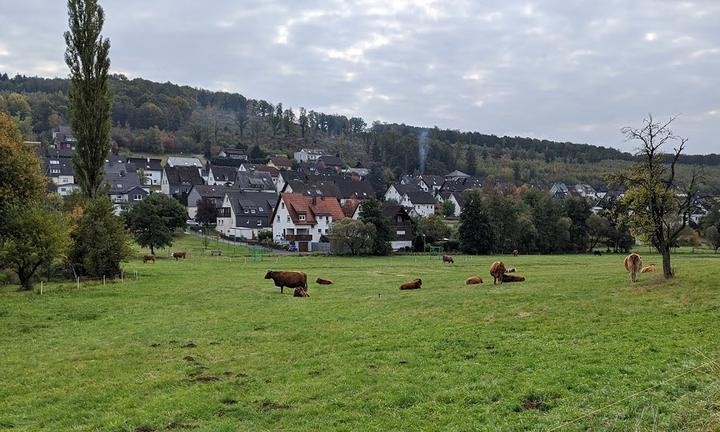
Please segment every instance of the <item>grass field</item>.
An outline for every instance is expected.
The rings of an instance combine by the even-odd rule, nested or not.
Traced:
[[[529,279],[522,284],[487,285],[487,267],[497,257],[457,257],[454,267],[428,257],[355,258],[267,257],[260,263],[246,258],[200,256],[200,240],[185,238],[176,246],[191,251],[186,262],[163,258],[153,265],[134,260],[126,265],[130,276],[123,284],[50,284],[43,295],[15,292],[13,287],[0,288],[0,431],[144,431],[189,428],[199,431],[513,430],[545,430],[674,430],[720,430],[720,364],[712,361],[720,358],[720,258],[708,254],[676,255],[677,280],[664,284],[657,274],[642,275],[640,283],[630,286],[620,256],[522,256],[501,258]],[[319,276],[335,279],[335,286],[310,285],[310,299],[293,298],[289,289],[284,295],[263,277],[267,269],[308,271],[311,280]],[[420,276],[425,283],[420,291],[400,292],[399,283]],[[485,285],[464,286],[464,279],[478,273],[486,279]],[[657,257],[647,256],[644,261],[659,263]]]

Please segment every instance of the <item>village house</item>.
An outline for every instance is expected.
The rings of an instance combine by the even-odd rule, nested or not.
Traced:
[[[273,238],[276,243],[287,242],[302,252],[313,251],[313,243],[319,243],[322,237],[327,235],[333,222],[343,219],[345,215],[337,199],[333,197],[320,197],[289,193],[282,193],[275,207],[273,214]]]
[[[156,158],[128,157],[125,162],[134,167],[137,170],[139,178],[142,171],[142,178],[140,179],[143,185],[160,185],[162,178],[162,168],[161,159]]]
[[[258,171],[254,171],[250,172],[238,172],[236,178],[235,187],[243,191],[254,192],[276,192],[274,184],[270,173]]]
[[[231,185],[235,183],[238,171],[238,167],[214,165],[211,165],[208,170],[208,174],[207,185]]]
[[[442,204],[447,200],[453,203],[454,207],[453,217],[459,217],[463,206],[465,202],[464,192],[450,191],[446,192],[442,192],[437,195],[437,199],[440,204]]]
[[[392,222],[395,234],[395,239],[391,241],[391,246],[394,251],[412,248],[414,236],[414,225],[411,217],[403,207],[397,204],[391,202],[383,203],[382,210],[384,216]]]
[[[406,184],[398,183],[394,183],[390,185],[384,196],[385,201],[393,201],[397,203],[401,203],[404,194],[409,192],[413,192],[422,191],[417,185],[414,181]]]
[[[275,156],[268,161],[267,165],[278,169],[279,170],[288,170],[292,169],[293,165],[293,161],[285,157]]]
[[[248,156],[244,150],[224,148],[219,152],[218,156],[223,158],[227,158],[239,160],[248,160]]]
[[[435,214],[435,208],[436,200],[430,193],[421,190],[404,193],[400,202],[400,205],[404,207],[412,217],[427,217]]]
[[[417,183],[420,188],[424,191],[435,195],[439,192],[445,182],[445,178],[441,176],[435,175],[422,175],[417,178]]]
[[[105,182],[110,185],[109,195],[114,207],[115,214],[119,215],[123,210],[132,205],[143,200],[149,193],[147,186],[143,185],[136,172],[120,171],[106,171],[105,176]]]
[[[225,194],[235,190],[230,187],[219,185],[197,185],[192,187],[192,188],[188,194],[188,204],[187,208],[188,212],[188,217],[191,219],[195,219],[197,212],[198,202],[205,198],[210,201],[216,209],[220,209],[222,207]]]
[[[178,166],[195,167],[199,169],[203,169],[204,165],[198,158],[194,157],[185,157],[171,156],[167,158],[166,166],[174,167]]]
[[[317,149],[308,149],[304,148],[299,151],[294,153],[294,160],[301,162],[317,161],[320,157],[325,155],[324,151]]]
[[[165,165],[161,181],[161,192],[167,195],[171,195],[184,201],[183,197],[187,196],[193,186],[201,185],[205,183],[202,178],[198,167],[192,166],[173,166]]]
[[[271,192],[244,192],[235,190],[226,192],[217,216],[216,230],[226,236],[235,238],[256,239],[260,230],[267,230],[272,228],[272,213],[278,200],[277,195]]]
[[[73,134],[70,126],[60,126],[52,130],[54,131],[52,133],[53,144],[56,149],[65,149],[74,150],[77,141]]]

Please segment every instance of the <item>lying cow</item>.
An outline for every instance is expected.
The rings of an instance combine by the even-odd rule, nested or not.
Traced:
[[[506,270],[506,273],[514,273],[516,272],[516,268],[515,267],[511,267]]]
[[[317,278],[316,281],[317,284],[324,285],[331,285],[335,283],[332,280],[320,278]]]
[[[403,284],[400,286],[400,290],[409,290],[420,289],[422,285],[422,280],[419,278],[407,282]]]
[[[482,284],[483,282],[482,278],[481,277],[476,275],[466,279],[465,284],[467,285],[478,284]]]
[[[187,253],[186,251],[181,251],[177,252],[173,252],[172,257],[175,258],[176,262],[179,258],[186,259]]]
[[[143,263],[145,263],[149,261],[155,263],[156,259],[154,255],[144,255],[143,258]]]
[[[656,268],[655,264],[651,264],[647,266],[642,268],[640,272],[641,273],[647,273],[656,272]]]
[[[282,288],[280,289],[282,294],[285,286],[291,288],[303,288],[306,292],[308,289],[307,278],[307,274],[303,272],[283,271],[268,271],[264,279],[273,279],[275,286]]]
[[[631,282],[637,282],[637,273],[641,271],[642,267],[642,261],[640,256],[636,253],[632,253],[626,257],[624,261],[624,265],[626,269],[629,273]]]
[[[449,263],[454,264],[454,260],[452,256],[448,255],[443,255],[442,258],[443,263]]]
[[[491,265],[490,270],[490,274],[494,280],[494,284],[501,283],[503,282],[503,276],[506,272],[505,264],[501,261],[496,261]]]
[[[502,277],[502,281],[507,283],[514,282],[520,282],[525,281],[525,277],[517,274],[503,274]]]

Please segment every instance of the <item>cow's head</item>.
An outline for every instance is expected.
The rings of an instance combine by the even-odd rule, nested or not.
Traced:
[[[267,279],[272,279],[274,274],[274,272],[272,271],[268,271],[265,276],[264,278]]]

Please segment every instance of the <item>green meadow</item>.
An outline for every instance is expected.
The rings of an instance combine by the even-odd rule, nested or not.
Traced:
[[[658,273],[641,275],[639,283],[630,284],[620,255],[502,256],[457,256],[455,265],[443,264],[436,256],[361,258],[266,256],[256,260],[247,256],[248,249],[213,244],[226,252],[220,258],[203,254],[200,240],[182,236],[173,250],[188,249],[188,260],[173,261],[165,250],[156,263],[142,264],[141,253],[126,265],[126,279],[121,282],[47,283],[42,294],[16,292],[12,286],[0,287],[0,431],[155,431],[181,429],[200,431],[374,431],[397,430],[489,431],[720,431],[720,256],[705,252],[675,254],[676,279],[666,283]],[[306,271],[310,280],[310,299],[292,297],[292,289],[282,294],[264,275],[268,269]],[[487,269],[498,258],[527,278],[527,282],[493,285]],[[402,281],[422,277],[423,289],[399,292]],[[478,274],[486,280],[484,285],[464,286],[465,278]],[[642,251],[645,263],[661,264],[659,257]],[[322,287],[313,282],[318,277],[333,279],[336,284]]]

